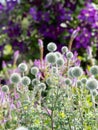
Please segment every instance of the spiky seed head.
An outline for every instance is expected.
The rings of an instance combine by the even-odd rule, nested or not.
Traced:
[[[72,82],[71,79],[67,78],[64,80],[64,83],[67,85],[71,85]]]
[[[97,90],[93,90],[91,94],[93,94],[93,96],[97,96],[98,95],[98,91]]]
[[[31,81],[29,77],[28,76],[24,76],[23,78],[22,76],[21,82],[23,86],[27,86],[30,85]]]
[[[38,67],[35,66],[31,68],[31,74],[36,76],[37,75],[39,71]]]
[[[2,91],[6,93],[9,92],[9,87],[7,85],[3,85],[2,87]]]
[[[27,67],[26,63],[22,63],[18,65],[18,68],[21,73],[22,71],[22,73],[27,71]]]
[[[56,62],[57,66],[60,67],[64,65],[64,61],[63,58],[58,58]]]
[[[89,78],[86,83],[87,88],[90,90],[94,90],[98,88],[98,81],[94,78]]]
[[[52,73],[55,73],[53,74],[58,73],[58,68],[53,66],[52,69]]]
[[[92,75],[97,75],[98,73],[98,66],[96,65],[95,65],[91,67],[90,71]]]
[[[52,52],[56,50],[57,48],[56,44],[52,42],[50,42],[47,46],[48,51]]]
[[[38,83],[38,88],[43,91],[46,89],[46,84],[44,83],[40,83],[39,85]]]
[[[51,85],[53,82],[51,78],[49,76],[46,80],[46,84],[49,85]]]
[[[60,58],[62,58],[62,54],[58,51],[54,52],[54,54],[55,54],[57,59]]]
[[[61,50],[64,55],[67,51],[68,53],[68,47],[67,46],[63,46],[61,49]]]
[[[10,80],[13,84],[17,84],[21,81],[21,77],[20,74],[16,73],[12,73],[14,74],[11,74]]]
[[[81,81],[83,84],[86,84],[87,80],[87,78],[82,78]]]
[[[73,77],[77,77],[76,78],[80,77],[83,73],[83,72],[82,68],[81,68],[77,66],[75,67],[73,67],[72,72]]]
[[[52,52],[51,52],[47,54],[46,57],[46,61],[52,64],[55,64],[57,59],[55,54]]]
[[[73,78],[72,71],[73,67],[71,67],[70,69],[69,67],[68,73],[67,71],[68,77]]]
[[[74,58],[73,57],[73,53],[69,51],[69,52],[66,53],[67,60],[68,59]]]
[[[78,80],[77,83],[77,87],[81,87],[82,85],[82,84],[81,80]]]
[[[33,86],[37,86],[40,82],[40,80],[36,78],[32,80],[32,84]]]

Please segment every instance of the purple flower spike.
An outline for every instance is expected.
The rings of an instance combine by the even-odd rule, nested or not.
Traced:
[[[37,19],[37,8],[35,7],[33,7],[31,8],[30,9],[29,13],[36,22]]]
[[[43,47],[43,41],[40,39],[38,39],[38,43],[40,47]]]
[[[6,68],[7,66],[5,61],[3,61],[2,64],[2,68]]]
[[[80,30],[80,27],[77,28],[77,29],[73,31],[72,36],[71,36],[73,39],[76,38],[76,37],[78,34]]]
[[[14,61],[18,61],[17,60],[19,56],[19,51],[17,51],[19,50],[15,51],[14,56]]]

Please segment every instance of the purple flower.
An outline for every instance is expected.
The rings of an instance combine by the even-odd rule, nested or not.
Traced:
[[[80,30],[80,27],[79,27],[75,30],[74,30],[71,37],[74,39],[78,34]]]
[[[31,9],[30,7],[29,13],[32,17],[34,21],[35,20],[36,22],[37,18],[37,8],[36,7],[32,7]]]
[[[23,41],[13,40],[12,39],[12,44],[13,50],[19,50],[20,53],[25,52],[27,51],[27,47],[25,43]]]
[[[13,10],[18,3],[18,0],[6,0],[6,9],[7,11],[12,10]]]
[[[66,0],[65,3],[65,7],[69,8],[74,11],[76,9],[78,2],[77,0]]]
[[[40,47],[43,47],[43,41],[40,39],[38,39],[38,43]]]
[[[18,50],[14,52],[14,61],[18,61],[17,60],[19,56],[19,51]]]
[[[9,21],[7,30],[5,31],[8,35],[10,38],[19,37],[21,33],[21,30],[20,25],[12,21]]]
[[[81,31],[79,35],[76,37],[75,42],[76,46],[75,44],[76,48],[82,48],[80,47],[87,48],[88,45],[90,45],[91,36],[91,32],[86,28],[82,28],[84,29],[81,28]],[[85,43],[85,44],[84,45],[84,43]]]
[[[2,13],[2,12],[4,8],[4,7],[0,2],[0,13]]]
[[[92,25],[95,21],[95,15],[97,10],[96,10],[92,4],[87,4],[87,6],[83,9],[81,11],[78,17],[78,18],[80,21],[85,23],[85,25],[89,24],[89,25],[93,26]]]

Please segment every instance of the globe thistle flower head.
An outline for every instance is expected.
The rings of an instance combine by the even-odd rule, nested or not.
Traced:
[[[39,71],[38,67],[35,66],[31,68],[31,74],[36,76],[37,75]]]
[[[46,84],[49,85],[53,84],[52,83],[52,80],[49,76],[46,80]]]
[[[83,73],[83,72],[82,68],[81,68],[77,66],[75,67],[73,67],[72,72],[73,77],[77,77],[76,78],[80,77]]]
[[[68,49],[67,46],[63,46],[61,49],[61,50],[64,55],[67,51],[68,53]]]
[[[94,90],[98,88],[98,81],[96,79],[92,78],[91,78],[87,80],[86,85],[89,90]]]
[[[95,65],[91,67],[90,71],[92,75],[97,75],[98,73],[98,66]]]
[[[67,78],[64,80],[64,83],[67,85],[71,85],[72,82],[71,79]]]
[[[2,91],[6,93],[9,92],[9,87],[7,85],[3,85],[2,87]]]
[[[73,67],[71,67],[70,69],[69,67],[68,73],[67,71],[68,77],[73,78],[72,71]]]
[[[57,59],[55,54],[52,52],[51,52],[47,54],[46,57],[46,61],[52,64],[55,64]]]
[[[23,78],[22,76],[21,82],[23,86],[27,86],[30,85],[31,81],[29,77],[25,76]]]
[[[64,65],[64,61],[63,58],[58,58],[56,62],[57,66],[60,67]]]
[[[28,130],[28,128],[22,126],[16,129],[17,130]]]
[[[55,73],[53,74],[58,73],[58,68],[56,67],[52,67],[52,73]]]
[[[22,71],[22,73],[27,71],[27,67],[26,63],[22,63],[18,65],[18,68],[21,73]]]
[[[73,57],[73,53],[69,51],[69,52],[66,53],[67,60],[68,59],[74,58]]]
[[[57,51],[53,53],[55,54],[57,59],[62,57],[62,54],[60,52]]]
[[[44,83],[40,83],[39,85],[38,83],[38,88],[43,91],[46,89],[46,84]]]
[[[78,80],[77,83],[77,87],[81,87],[82,85],[82,84],[81,80]]]
[[[40,82],[41,81],[36,78],[32,80],[32,84],[33,86],[37,86]]]
[[[98,91],[97,90],[93,90],[91,94],[93,94],[93,96],[97,96],[98,95]]]
[[[10,81],[14,84],[18,84],[21,80],[21,76],[17,73],[13,73],[10,78]]]
[[[87,78],[82,78],[81,81],[83,84],[86,84],[87,80]]]
[[[56,44],[52,42],[50,42],[47,46],[48,51],[52,52],[56,50],[57,48]]]

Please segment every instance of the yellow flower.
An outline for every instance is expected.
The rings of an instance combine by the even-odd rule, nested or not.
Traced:
[[[36,125],[40,124],[40,120],[38,119],[36,119],[35,122]]]
[[[27,110],[29,108],[26,106],[25,105],[24,110]]]
[[[67,117],[66,116],[64,112],[60,112],[59,115],[59,117],[63,118]]]

